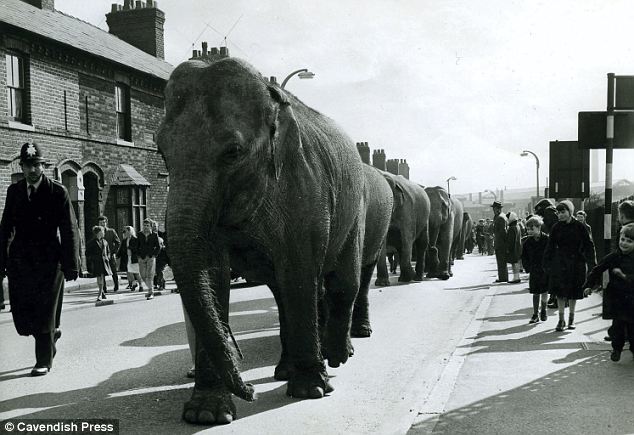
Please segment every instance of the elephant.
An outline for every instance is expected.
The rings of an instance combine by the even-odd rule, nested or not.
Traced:
[[[449,271],[450,275],[452,275],[451,268],[455,259],[464,259],[464,231],[463,233],[464,208],[463,203],[454,197],[450,197],[452,208],[454,230],[453,231],[453,238],[451,248],[451,255]]]
[[[463,214],[463,232],[464,248],[464,252],[470,254],[473,252],[475,245],[474,222],[469,213],[465,211]]]
[[[319,398],[332,391],[325,364],[334,367],[346,362],[350,354],[350,329],[353,307],[364,268],[377,254],[368,253],[363,245],[380,247],[383,240],[373,241],[366,233],[366,219],[373,213],[384,214],[387,227],[393,203],[387,199],[379,211],[370,211],[365,171],[354,143],[332,120],[303,104],[299,99],[263,77],[252,65],[235,57],[212,61],[188,60],[174,69],[165,88],[165,115],[158,132],[157,143],[170,175],[166,224],[169,233],[173,272],[185,307],[195,329],[198,343],[195,384],[191,399],[184,404],[183,417],[188,422],[201,424],[230,423],[237,416],[231,393],[247,401],[255,400],[255,388],[242,380],[228,336],[230,268],[246,279],[268,284],[278,305],[282,354],[275,373],[288,376],[287,395],[299,398]],[[328,311],[324,331],[320,330],[318,308],[323,300]]]
[[[443,188],[439,186],[433,187],[426,187],[425,190],[428,195],[431,206],[431,210],[429,220],[429,241],[426,266],[428,278],[437,278],[445,280],[449,279],[451,270],[450,259],[451,248],[454,238],[454,226],[455,209],[447,191]]]
[[[382,171],[383,175],[391,187],[394,197],[394,207],[387,236],[386,245],[377,265],[377,277],[375,285],[380,286],[390,286],[386,262],[386,254],[389,246],[394,248],[398,254],[400,270],[399,282],[422,281],[423,277],[426,252],[429,238],[428,227],[430,211],[430,201],[428,195],[422,187],[401,176]],[[415,248],[416,256],[416,268],[413,272],[411,264],[413,247]]]

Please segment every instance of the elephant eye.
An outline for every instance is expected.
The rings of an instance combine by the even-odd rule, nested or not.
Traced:
[[[231,145],[226,149],[222,155],[222,160],[226,163],[232,163],[241,157],[243,153],[243,149],[240,145],[236,143]]]

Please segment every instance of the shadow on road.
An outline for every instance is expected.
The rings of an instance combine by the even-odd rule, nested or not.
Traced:
[[[108,379],[96,385],[72,391],[38,393],[0,401],[0,411],[32,409],[35,403],[40,410],[22,414],[20,418],[119,418],[122,433],[196,433],[204,427],[189,425],[181,420],[183,405],[190,397],[193,386],[192,380],[184,376],[191,362],[188,348],[168,351],[153,358],[144,366],[125,369],[112,374]],[[239,419],[298,402],[285,396],[286,384],[275,381],[272,376],[280,354],[278,315],[273,297],[230,304],[232,313],[240,313],[229,320],[245,358],[239,365],[243,375],[250,373],[257,375],[244,380],[255,385],[271,384],[266,390],[258,393],[258,401],[248,403],[235,398]],[[182,345],[187,343],[184,322],[162,326],[143,337],[119,343],[120,346],[151,347]],[[9,374],[25,368],[1,373],[0,380],[16,377]],[[95,366],[95,370],[99,370],[99,361],[91,361]]]
[[[541,433],[632,433],[634,418],[630,412],[624,412],[624,404],[631,402],[631,386],[634,381],[634,365],[629,354],[623,354],[622,362],[614,363],[609,360],[609,353],[584,351],[584,360],[524,385],[450,411],[415,424],[407,435],[434,433],[441,434],[466,434],[491,433],[493,428],[496,433],[530,434]],[[567,408],[570,412],[561,412],[562,407]]]

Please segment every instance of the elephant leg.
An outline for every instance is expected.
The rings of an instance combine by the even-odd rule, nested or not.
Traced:
[[[387,250],[386,243],[384,242],[379,255],[377,265],[377,278],[374,284],[378,287],[383,287],[390,286],[389,276],[387,268],[386,259],[386,252]]]
[[[444,280],[449,279],[451,275],[450,268],[450,264],[451,248],[453,236],[453,229],[452,226],[449,230],[445,229],[446,230],[441,229],[439,236],[438,244],[438,248],[439,264],[438,270],[436,277]]]
[[[352,337],[370,337],[372,332],[369,316],[369,300],[368,295],[370,282],[376,262],[362,267],[361,272],[360,286],[354,305],[352,321],[351,334]]]
[[[437,274],[438,270],[439,262],[437,245],[438,233],[438,227],[433,227],[430,225],[429,229],[429,233],[427,253],[426,258],[425,269],[428,278],[435,278]]]
[[[231,394],[214,368],[207,350],[203,347],[202,340],[195,340],[196,344],[195,373],[195,384],[191,399],[184,404],[182,418],[189,423],[202,424],[224,424],[231,423],[236,417],[236,408]],[[230,284],[230,275],[228,259],[216,265],[210,269],[210,276],[216,289],[218,313],[222,321],[228,325]]]
[[[328,381],[328,376],[320,349],[318,309],[321,285],[316,277],[312,276],[311,270],[315,263],[311,255],[301,255],[302,250],[298,250],[295,254],[288,256],[290,263],[281,265],[275,269],[293,271],[292,276],[283,276],[278,282],[282,299],[286,321],[285,331],[287,354],[290,359],[292,366],[286,392],[288,396],[299,398],[319,398],[334,390]],[[311,269],[307,269],[306,265],[310,265]]]
[[[425,268],[426,254],[428,247],[428,232],[426,228],[422,234],[416,242],[416,250],[417,254],[416,263],[415,274],[414,281],[422,281]]]
[[[401,274],[398,280],[400,282],[411,282],[414,276],[414,272],[411,264],[412,258],[412,248],[413,240],[406,240],[403,237],[401,244],[402,248],[400,254],[400,262]]]
[[[288,352],[287,339],[287,332],[288,334],[286,323],[285,309],[279,288],[275,286],[269,286],[274,296],[278,309],[280,328],[281,356],[274,372],[274,378],[277,380],[286,380],[290,379],[293,368]]]

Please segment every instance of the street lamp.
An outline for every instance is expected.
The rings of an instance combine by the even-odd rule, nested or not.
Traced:
[[[304,68],[303,69],[299,69],[290,73],[283,81],[281,85],[282,90],[283,89],[289,80],[291,78],[295,75],[297,74],[300,79],[312,79],[315,75],[315,73],[311,72],[308,69]]]
[[[494,201],[498,200],[497,199],[497,196],[495,192],[491,191],[492,190],[485,189],[484,192],[486,192],[491,193],[494,197]]]
[[[526,155],[530,154],[534,156],[536,160],[536,196],[538,200],[540,196],[539,183],[539,166],[540,166],[538,157],[534,152],[527,150],[523,150],[521,154],[519,155],[524,156],[528,156]]]
[[[451,176],[446,180],[447,184],[447,190],[449,196],[450,194],[450,181],[452,180],[456,180],[458,179],[454,176]]]

